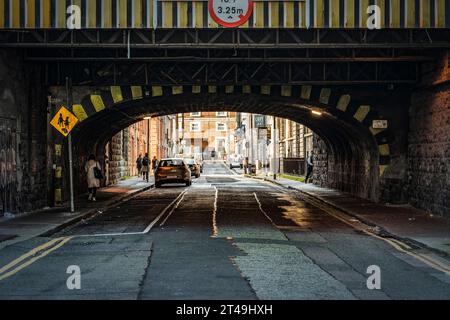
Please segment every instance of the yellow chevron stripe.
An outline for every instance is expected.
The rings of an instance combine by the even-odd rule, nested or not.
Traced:
[[[4,28],[5,27],[4,23],[5,25],[4,14],[4,1],[6,0],[0,0],[0,28]]]
[[[430,0],[421,0],[421,6],[420,23],[420,27],[426,28],[430,27],[430,17],[431,19],[430,12]]]
[[[36,27],[35,10],[36,3],[35,0],[28,0],[27,5],[26,28],[32,28]]]
[[[127,0],[118,0],[119,2],[119,15],[118,20],[119,24],[119,28],[126,28],[127,26]]]
[[[386,156],[390,155],[390,148],[388,144],[378,145],[379,150],[379,154],[382,156]]]
[[[42,27],[45,28],[50,28],[51,24],[51,0],[42,0],[43,2],[43,12],[42,17],[43,15]]]
[[[322,88],[319,99],[319,102],[323,104],[328,104],[331,94],[331,89],[327,88]]]
[[[348,0],[346,1],[345,2],[345,19],[344,26],[348,28],[351,28],[356,27],[355,24],[356,19],[355,14],[355,0]]]
[[[143,27],[142,22],[142,1],[140,0],[133,0],[133,5],[134,20],[132,25],[136,28],[141,28]]]
[[[111,86],[110,90],[114,103],[118,103],[122,101],[123,101],[123,97],[121,87],[119,86]]]
[[[446,27],[445,26],[445,0],[437,0],[436,8],[436,12],[435,16],[436,16],[437,27],[442,28]],[[447,10],[449,10],[448,7]]]
[[[279,14],[278,16],[279,8],[279,3],[277,2],[269,2],[270,16],[270,27],[277,28],[279,25]]]
[[[247,85],[244,85],[243,88],[243,93],[246,94],[250,94],[251,92],[251,86]]]
[[[415,6],[415,0],[406,0],[407,10],[407,14],[406,25],[411,28],[415,26],[415,13],[416,9]]]
[[[195,22],[194,24],[196,28],[202,28],[203,26],[203,2],[198,1],[194,1],[196,2],[193,2],[193,9],[195,16]]]
[[[217,93],[217,86],[213,85],[209,85],[211,86],[208,86],[208,93],[213,94]]]
[[[153,86],[152,89],[152,97],[156,97],[164,95],[163,94],[163,90],[161,86]]]
[[[88,118],[88,116],[85,110],[81,104],[76,104],[72,106],[72,111],[76,117],[77,117],[80,122]]]
[[[264,27],[264,2],[255,2],[254,5],[254,11],[255,23],[255,27],[259,28]]]
[[[201,93],[201,86],[198,85],[194,85],[192,88],[192,93],[196,94]]]
[[[281,88],[281,95],[285,97],[290,97],[292,94],[292,87],[289,85],[283,85]]]
[[[104,8],[103,13],[103,27],[106,28],[111,28],[112,26],[112,9],[113,11],[112,4],[112,0],[103,0],[103,4]]]
[[[268,95],[270,95],[271,91],[271,86],[269,85],[262,85],[261,88],[261,94]]]
[[[172,94],[175,95],[182,94],[183,92],[183,86],[173,86],[172,89]]]
[[[311,95],[312,87],[313,86],[302,86],[301,89],[301,98],[307,100],[309,100]]]
[[[400,19],[401,15],[400,10],[400,0],[391,0],[391,25],[389,25],[393,28],[399,28],[400,26]]]
[[[389,166],[385,165],[380,165],[379,168],[379,175],[382,176],[387,168]]]
[[[285,27],[289,28],[293,28],[294,26],[294,2],[285,2],[284,7],[284,19]]]
[[[178,2],[178,15],[179,19],[178,26],[182,28],[184,28],[188,27],[188,13],[189,15],[188,8],[188,3],[186,2]]]
[[[11,19],[13,28],[19,28],[20,26],[20,1],[14,0],[16,1],[12,1],[10,5],[12,6],[12,17]]]
[[[370,111],[371,107],[368,105],[361,105],[356,112],[353,117],[360,122],[362,122],[366,117]]]
[[[349,95],[342,95],[339,100],[337,104],[337,109],[338,109],[344,112],[346,111],[349,104],[351,100],[351,96]]]
[[[173,17],[172,15],[173,5],[177,3],[169,2],[164,2],[162,3],[163,21],[163,27],[168,28],[172,28],[173,26]]]
[[[91,95],[90,98],[96,112],[99,112],[105,109],[105,106],[102,98],[101,95]]]
[[[143,98],[143,94],[142,87],[140,86],[131,86],[131,88],[132,96],[133,100],[141,99]]]

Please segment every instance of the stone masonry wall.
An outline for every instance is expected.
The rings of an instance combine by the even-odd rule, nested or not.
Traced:
[[[439,63],[434,66],[425,66],[424,85],[413,94],[410,111],[410,125],[408,155],[408,186],[409,202],[415,206],[436,214],[450,217],[450,80],[450,70],[448,53],[441,58]]]

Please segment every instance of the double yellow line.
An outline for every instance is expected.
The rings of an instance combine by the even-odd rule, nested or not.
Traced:
[[[71,237],[61,237],[52,240],[41,245],[33,249],[16,259],[11,262],[0,269],[0,281],[10,277],[25,268],[56,250],[61,247],[73,238]]]

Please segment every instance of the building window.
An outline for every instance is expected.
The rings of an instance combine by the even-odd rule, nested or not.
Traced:
[[[190,127],[191,132],[200,132],[201,130],[200,122],[191,122]]]
[[[216,124],[216,131],[226,131],[227,129],[226,124],[224,123],[220,123],[220,122]]]
[[[190,116],[195,117],[200,117],[201,116],[201,112],[192,112],[191,111]]]
[[[219,117],[226,117],[227,116],[227,112],[216,112],[216,116]]]

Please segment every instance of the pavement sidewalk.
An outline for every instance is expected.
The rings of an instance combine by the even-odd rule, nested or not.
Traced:
[[[363,222],[383,229],[394,236],[422,246],[428,247],[446,255],[450,257],[450,219],[435,215],[413,207],[409,205],[397,205],[379,204],[363,199],[332,189],[319,187],[312,184],[307,184],[284,178],[278,178],[276,179],[259,176],[257,178],[272,182],[282,186],[297,190],[309,195],[350,215],[357,218]]]
[[[95,214],[100,211],[104,211],[110,206],[143,191],[147,190],[153,187],[153,176],[148,183],[137,177],[133,177],[119,182],[115,185],[99,189],[97,193],[97,202],[91,202],[87,201],[87,195],[80,195],[75,200],[75,212],[71,213],[68,205],[66,203],[63,207],[57,208],[44,209],[10,218],[0,218],[0,249],[12,244],[26,240],[34,237],[47,235]]]

